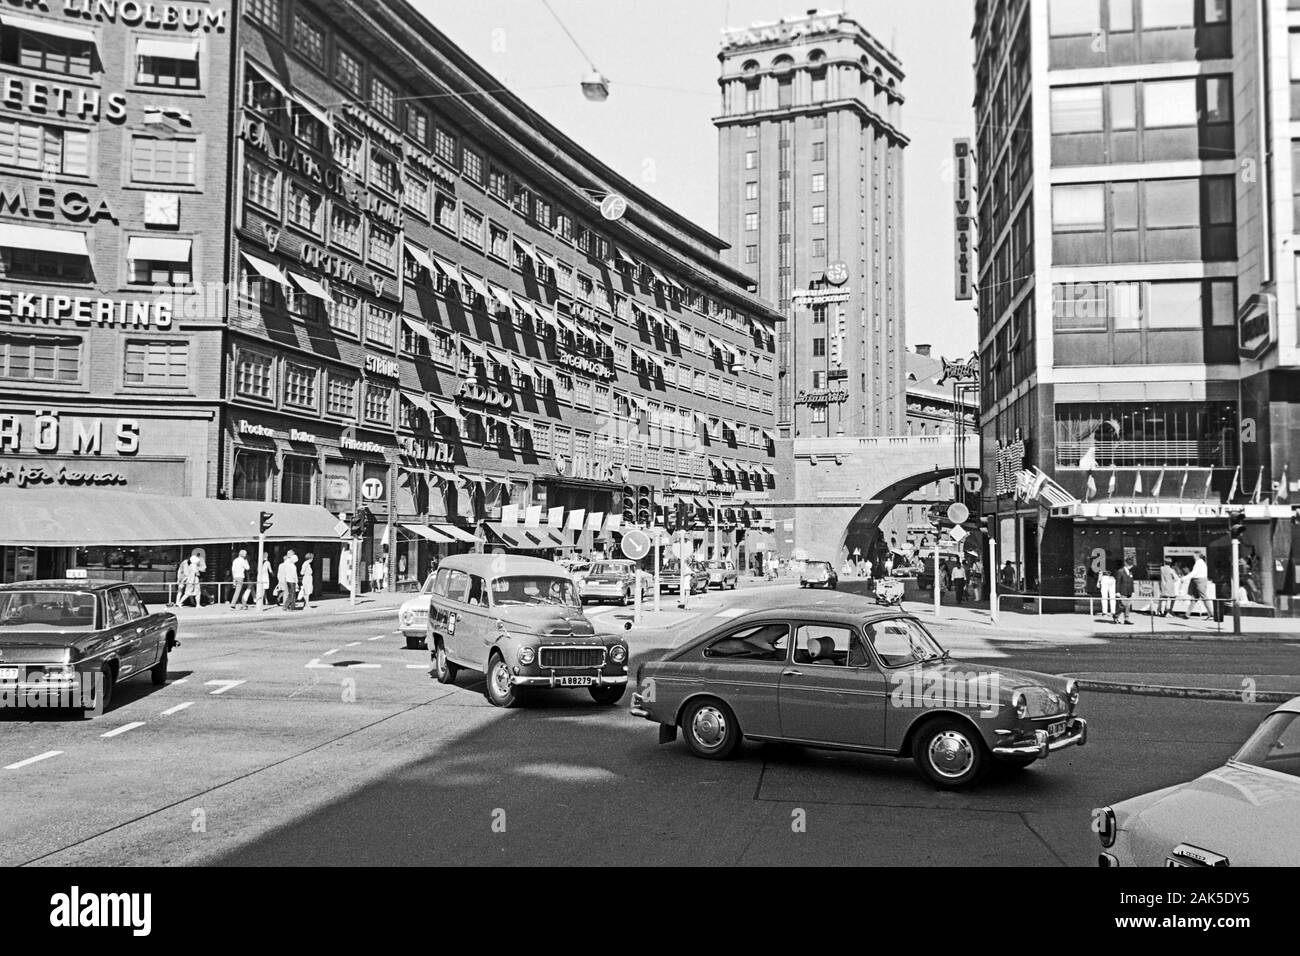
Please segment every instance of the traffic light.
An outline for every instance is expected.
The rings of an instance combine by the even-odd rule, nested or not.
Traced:
[[[368,507],[362,506],[358,511],[353,514],[350,523],[350,531],[353,538],[365,538],[369,533],[373,524],[373,516]]]
[[[1238,541],[1241,540],[1246,528],[1245,521],[1245,510],[1234,510],[1229,513],[1229,527],[1231,538]]]
[[[262,511],[259,515],[259,534],[264,535],[269,532],[273,525],[273,513]]]
[[[637,488],[636,507],[636,521],[643,527],[650,527],[653,521],[654,509],[654,489],[650,486],[642,485]]]
[[[636,501],[637,494],[635,487],[628,485],[623,486],[622,501],[622,508],[623,524],[629,526],[633,526],[637,524]]]

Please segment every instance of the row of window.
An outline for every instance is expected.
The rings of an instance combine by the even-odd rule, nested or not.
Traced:
[[[11,281],[84,284],[93,281],[95,276],[93,259],[88,256],[0,246],[0,278]],[[141,252],[131,246],[131,240],[144,237],[128,237],[126,282],[132,285],[161,286],[189,286],[193,280],[192,252],[188,240],[177,240],[169,248],[183,249],[175,259],[158,258],[159,252],[147,251]]]
[[[0,332],[0,378],[5,381],[78,385],[83,381],[86,350],[82,337]],[[185,389],[189,387],[189,342],[181,340],[144,340],[128,339],[123,342],[122,384],[131,387]]]
[[[1119,65],[1187,60],[1227,59],[1232,58],[1231,13],[1229,0],[1050,0],[1049,11],[1050,69],[1088,68]]]
[[[98,168],[92,145],[92,131],[4,117],[0,121],[0,166],[35,173],[90,177]],[[127,170],[130,184],[149,185],[194,186],[198,184],[200,144],[196,138],[165,138],[133,132],[129,138]]]
[[[57,33],[62,25],[57,21],[22,18],[0,26],[0,64],[59,75],[88,78],[104,71],[92,33],[86,36],[65,36]],[[198,42],[150,37],[134,37],[131,80],[134,85],[172,90],[196,90],[200,88],[200,59]]]

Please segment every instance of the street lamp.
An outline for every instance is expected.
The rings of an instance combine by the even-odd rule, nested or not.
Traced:
[[[581,82],[581,87],[584,95],[589,101],[602,102],[608,98],[610,90],[609,80],[597,70],[593,69]]]

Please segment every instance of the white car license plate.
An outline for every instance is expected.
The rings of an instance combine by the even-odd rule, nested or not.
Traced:
[[[1061,720],[1048,725],[1048,733],[1049,737],[1057,737],[1063,735],[1066,731],[1068,721]]]
[[[562,676],[557,678],[557,682],[558,686],[590,686],[593,682],[593,678],[584,676]]]
[[[0,680],[9,681],[17,681],[19,676],[19,668],[0,668]]]

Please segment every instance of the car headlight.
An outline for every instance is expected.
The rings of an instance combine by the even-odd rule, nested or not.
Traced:
[[[400,622],[403,627],[408,627],[414,622],[414,616],[411,610],[407,609],[403,609],[400,614]]]
[[[1066,695],[1072,712],[1077,706],[1080,695],[1077,681],[1072,678],[1067,680],[1066,687]]]
[[[615,663],[621,664],[627,660],[627,647],[621,644],[617,644],[612,647],[610,651],[610,659]]]
[[[529,665],[533,663],[536,658],[536,652],[534,648],[530,646],[525,646],[519,651],[518,658],[520,664]]]
[[[1024,719],[1028,713],[1028,704],[1027,699],[1022,692],[1017,692],[1012,699],[1012,705],[1015,715],[1019,719]]]
[[[1095,824],[1102,847],[1109,848],[1113,846],[1117,837],[1117,823],[1114,811],[1108,806],[1094,811]]]

